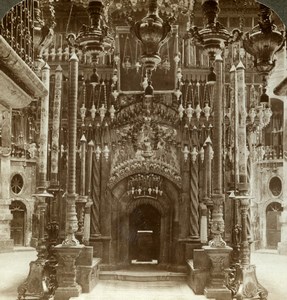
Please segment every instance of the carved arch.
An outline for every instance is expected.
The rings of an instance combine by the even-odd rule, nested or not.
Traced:
[[[154,160],[151,160],[147,162],[138,163],[134,161],[126,161],[126,163],[122,165],[120,169],[113,173],[109,180],[108,185],[109,188],[112,189],[121,181],[130,176],[139,173],[144,173],[148,172],[156,174],[162,176],[170,181],[175,184],[178,189],[181,189],[182,180],[180,175],[176,171],[166,164],[160,163]]]

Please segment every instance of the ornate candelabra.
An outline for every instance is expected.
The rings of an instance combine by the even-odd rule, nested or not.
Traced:
[[[50,295],[54,293],[55,289],[55,282],[50,273],[48,267],[48,254],[46,246],[45,231],[45,222],[46,224],[45,216],[47,204],[46,203],[46,198],[51,198],[54,196],[44,191],[34,195],[38,201],[37,205],[39,217],[39,230],[37,248],[37,260],[30,262],[30,270],[26,280],[18,287],[18,299],[25,299],[26,296],[38,297],[44,299],[48,299]]]
[[[78,85],[78,59],[75,53],[70,60],[70,92],[69,99],[70,99],[68,108],[69,110],[68,121],[69,129],[68,133],[69,137],[68,146],[68,172],[66,202],[66,237],[62,244],[55,247],[55,250],[58,261],[57,270],[57,275],[58,287],[55,293],[55,299],[68,299],[73,296],[78,296],[81,291],[81,287],[76,282],[76,269],[75,262],[83,247],[83,245],[79,245],[79,241],[76,239],[75,234],[78,228],[78,223],[76,209],[76,201],[77,197],[76,190],[76,159],[77,109]]]
[[[238,184],[238,188],[239,190],[238,195],[233,196],[234,200],[238,202],[238,208],[240,209],[241,223],[241,227],[238,235],[239,239],[236,241],[239,246],[240,251],[239,254],[239,261],[235,264],[233,269],[229,269],[226,278],[226,282],[227,286],[232,292],[234,298],[239,299],[257,299],[266,300],[268,295],[267,291],[258,281],[256,275],[256,271],[255,266],[250,264],[250,243],[248,239],[248,232],[247,228],[248,220],[248,214],[250,203],[250,198],[251,198],[248,194],[248,184]]]
[[[153,0],[149,0],[149,8],[147,16],[140,21],[133,23],[131,21],[131,28],[142,45],[142,53],[141,60],[146,69],[147,74],[149,81],[150,79],[151,73],[155,68],[161,61],[159,54],[159,49],[167,39],[169,34],[171,30],[170,21],[164,21],[159,17],[158,12],[157,1]]]

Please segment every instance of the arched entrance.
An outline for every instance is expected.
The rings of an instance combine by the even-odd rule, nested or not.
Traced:
[[[10,206],[11,214],[12,212],[13,217],[11,221],[11,237],[14,241],[14,245],[17,246],[24,246],[25,244],[25,233],[26,213],[26,208],[24,204],[20,201],[16,200],[15,199]]]
[[[281,241],[281,230],[280,219],[281,213],[283,209],[280,203],[276,202],[272,202],[267,206],[266,211],[266,232],[267,244],[267,248],[271,249],[275,249],[277,248],[277,244]]]
[[[143,204],[136,207],[131,213],[129,217],[129,258],[130,262],[134,263],[139,262],[159,262],[160,248],[161,215],[159,211],[156,208],[149,204]]]

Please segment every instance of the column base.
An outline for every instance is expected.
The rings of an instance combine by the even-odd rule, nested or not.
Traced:
[[[82,291],[82,289],[80,285],[75,285],[77,286],[61,287],[57,288],[57,289],[54,296],[54,300],[67,300],[71,298],[72,297],[79,297]]]
[[[204,289],[204,296],[205,294],[206,298],[209,298],[217,300],[232,300],[232,295],[230,290],[229,290],[225,287],[211,288],[213,287],[208,287]]]
[[[278,253],[281,255],[287,255],[287,242],[279,242],[278,245]]]

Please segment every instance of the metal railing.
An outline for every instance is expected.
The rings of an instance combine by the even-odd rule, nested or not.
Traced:
[[[34,15],[34,0],[25,0],[20,3],[12,8],[4,17],[0,22],[0,33],[20,57],[26,62],[28,66],[32,67],[33,65],[34,52],[33,47],[33,37]]]

